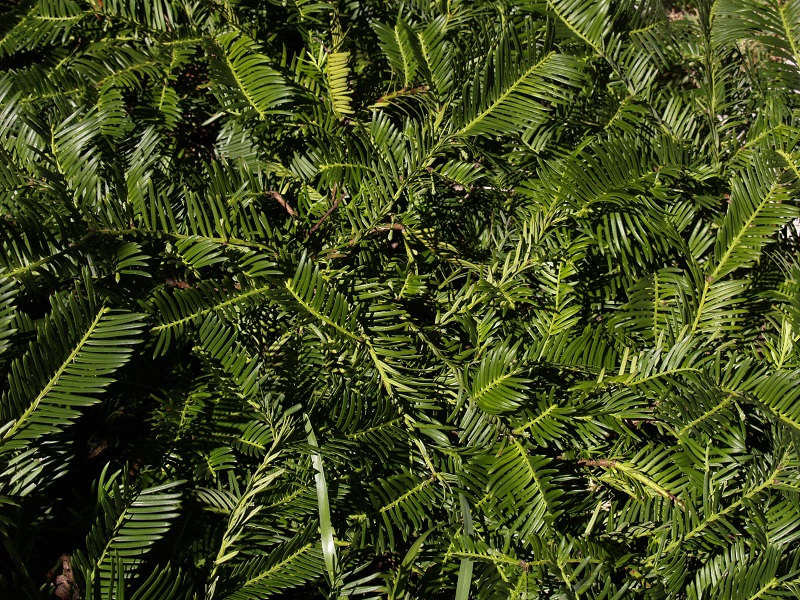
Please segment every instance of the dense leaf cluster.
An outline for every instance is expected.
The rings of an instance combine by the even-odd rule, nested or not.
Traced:
[[[7,3],[0,27],[0,414],[0,597],[65,599],[466,598],[779,598],[800,596],[800,263],[800,0],[702,0],[675,8],[656,0],[147,0],[32,0]]]

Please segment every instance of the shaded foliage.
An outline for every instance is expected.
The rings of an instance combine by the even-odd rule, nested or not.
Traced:
[[[8,3],[0,29],[0,365],[5,373],[0,384],[0,596],[19,598],[452,598],[780,598],[800,595],[800,268],[797,263],[800,159],[800,1],[724,0],[665,6],[659,1],[513,0],[501,2],[45,1]]]

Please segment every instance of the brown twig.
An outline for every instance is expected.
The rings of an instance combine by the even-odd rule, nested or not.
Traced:
[[[400,223],[394,223],[387,225],[381,225],[377,226],[370,230],[364,233],[361,237],[363,237],[375,233],[390,231],[405,231],[405,226]],[[348,246],[353,246],[356,242],[356,237],[349,239]]]
[[[297,218],[297,213],[292,207],[283,197],[279,192],[275,191],[267,191],[266,194],[273,197],[286,211],[292,218]]]
[[[405,226],[400,223],[393,223],[389,225],[380,225],[369,231],[368,233],[377,232],[382,232],[391,230],[400,231],[405,231]]]
[[[309,231],[306,235],[306,239],[317,230],[320,226],[339,205],[345,194],[343,194],[336,198],[337,191],[337,187],[335,183],[332,191],[332,195],[334,199],[334,201],[332,205],[313,227]]]
[[[602,459],[592,460],[587,460],[577,460],[578,464],[589,466],[599,466],[605,468],[613,468],[616,464],[615,460]]]

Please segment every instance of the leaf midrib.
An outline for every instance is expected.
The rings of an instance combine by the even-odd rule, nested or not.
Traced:
[[[496,107],[503,103],[506,99],[514,93],[517,89],[527,78],[544,64],[557,53],[551,51],[539,61],[533,65],[505,91],[492,103],[483,111],[477,115],[474,119],[455,134],[456,137],[465,135],[494,111]]]
[[[99,325],[102,318],[110,310],[106,307],[102,307],[86,332],[77,345],[60,366],[36,398],[17,420],[14,424],[2,437],[2,441],[6,441],[12,438],[19,431],[34,412],[42,401],[47,395],[56,385],[69,366],[75,359]]]

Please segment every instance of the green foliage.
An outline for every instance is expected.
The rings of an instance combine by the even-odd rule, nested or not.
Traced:
[[[682,3],[570,0],[331,2],[25,0],[9,3],[0,26],[0,525],[0,596],[11,598],[177,599],[336,598],[615,599],[800,598],[800,68],[800,0],[747,0]]]

